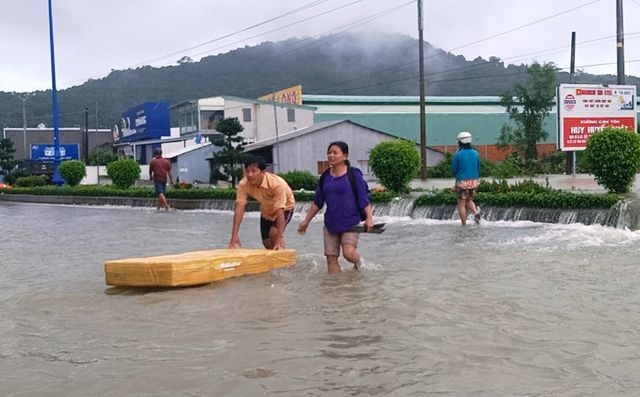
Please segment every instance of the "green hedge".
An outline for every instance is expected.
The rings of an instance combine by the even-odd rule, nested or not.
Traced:
[[[15,185],[16,187],[33,188],[31,187],[43,186],[47,184],[45,177],[41,175],[31,175],[29,176],[25,176],[16,178]]]
[[[575,193],[542,187],[529,180],[519,184],[508,186],[506,182],[484,183],[479,187],[475,202],[481,205],[500,207],[527,207],[538,208],[573,209],[611,208],[620,200],[616,194],[593,194]],[[442,205],[457,205],[457,195],[451,187],[420,196],[416,199],[415,206]]]
[[[611,208],[620,200],[616,194],[592,194],[574,193],[543,187],[532,181],[525,181],[515,185],[508,185],[505,181],[495,182],[486,182],[482,181],[476,199],[477,204],[500,207],[527,207],[573,209],[602,208]],[[96,185],[66,186],[60,187],[48,185],[29,188],[19,187],[3,191],[4,194],[20,194],[107,197],[125,197],[152,198],[156,197],[153,187],[141,187],[125,189],[120,189],[112,185]],[[171,199],[202,199],[235,200],[235,189],[208,188],[198,188],[188,189],[168,189],[167,196]],[[453,189],[448,188],[431,192],[418,197],[415,202],[415,206],[440,205],[456,205],[457,201],[456,195]],[[372,203],[387,203],[393,200],[395,194],[388,192],[374,192],[370,194]],[[300,202],[307,202],[313,200],[313,192],[294,192],[295,199]]]
[[[293,191],[303,189],[309,191],[315,191],[317,184],[319,178],[307,171],[294,170],[286,173],[279,174],[288,184]]]

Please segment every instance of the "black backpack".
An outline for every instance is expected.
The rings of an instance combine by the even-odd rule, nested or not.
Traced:
[[[364,210],[360,208],[359,203],[359,198],[356,180],[355,172],[354,167],[348,166],[348,170],[347,174],[356,202],[356,207],[357,207],[362,221],[366,220],[366,214]],[[330,167],[322,173],[319,179],[318,184],[324,195],[324,182],[327,175],[330,171]]]

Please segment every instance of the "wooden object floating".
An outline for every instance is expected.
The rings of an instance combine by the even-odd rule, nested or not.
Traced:
[[[260,273],[295,265],[296,259],[296,251],[291,249],[281,250],[251,249],[219,249],[215,250],[198,251],[159,256],[113,260],[109,260],[104,263],[106,284],[116,286],[164,286],[168,287],[197,285],[209,283],[233,277]]]

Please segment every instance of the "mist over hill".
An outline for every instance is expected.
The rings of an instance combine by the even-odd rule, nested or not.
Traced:
[[[122,112],[145,101],[166,101],[173,104],[190,99],[221,95],[256,98],[275,90],[302,83],[304,94],[363,95],[419,95],[418,41],[408,36],[389,34],[357,34],[349,33],[320,38],[296,38],[278,42],[266,42],[256,46],[240,48],[220,55],[206,57],[197,62],[181,61],[178,65],[155,68],[148,66],[124,70],[114,70],[105,78],[90,80],[81,85],[59,91],[60,127],[84,126],[84,109],[89,108],[89,127],[110,128]],[[462,56],[443,51],[425,43],[426,96],[458,96],[501,95],[518,82],[524,83],[527,79],[526,65],[509,65],[496,58],[467,60]],[[48,126],[52,124],[50,91],[35,91],[26,102],[28,127],[36,127],[40,122]],[[22,127],[22,102],[16,93],[0,92],[0,122],[3,126]],[[578,73],[573,80],[579,83],[599,83],[616,84],[616,76]],[[569,73],[558,72],[558,82],[569,82]],[[625,83],[639,85],[640,78],[628,76]]]

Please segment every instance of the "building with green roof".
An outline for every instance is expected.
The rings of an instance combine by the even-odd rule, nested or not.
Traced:
[[[328,95],[303,95],[303,104],[317,107],[314,122],[347,119],[374,129],[418,142],[420,141],[420,123],[419,96],[350,96]],[[470,131],[473,135],[474,145],[495,145],[503,124],[510,122],[504,107],[500,103],[501,98],[496,96],[479,96],[475,97],[425,97],[426,123],[426,135],[427,147],[455,145],[458,131]],[[557,123],[555,107],[547,117],[545,127],[549,137],[543,143],[555,145],[557,138]]]

